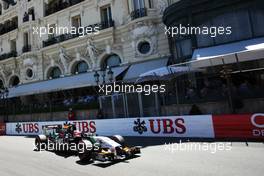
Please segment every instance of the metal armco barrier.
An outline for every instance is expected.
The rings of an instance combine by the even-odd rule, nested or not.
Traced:
[[[95,134],[109,136],[119,134],[124,136],[147,137],[166,137],[189,138],[207,138],[216,139],[229,138],[245,140],[255,139],[264,141],[264,114],[248,114],[244,115],[209,115],[187,116],[152,117],[140,118],[105,119],[103,120],[88,120],[65,122],[67,121],[38,122],[30,122],[6,123],[6,135],[20,135],[24,136],[37,135],[42,133],[42,126],[46,125],[72,123],[76,125],[77,130],[84,132],[97,133]]]
[[[133,118],[112,119],[98,120],[87,120],[67,122],[66,121],[44,122],[39,122],[7,123],[7,127],[6,131],[7,135],[36,135],[42,133],[42,127],[46,125],[70,123],[75,123],[77,130],[85,132],[95,133],[99,135],[104,135],[109,136],[118,134],[124,136],[149,137],[175,137],[184,138],[188,137],[199,138],[214,138],[214,134],[211,115],[203,115],[201,116],[181,116],[159,117]]]

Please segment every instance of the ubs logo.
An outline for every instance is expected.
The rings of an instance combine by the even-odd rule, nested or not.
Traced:
[[[260,128],[264,128],[264,124],[259,124],[256,122],[256,118],[259,117],[260,117],[264,118],[264,114],[254,114],[251,118],[251,122],[255,127]]]
[[[19,135],[21,131],[22,133],[22,127],[20,123],[17,123],[16,126],[15,130]]]
[[[254,114],[251,118],[251,122],[254,127],[257,128],[263,128],[261,129],[253,129],[253,136],[260,137],[264,137],[264,123],[262,124],[261,124],[256,121],[257,117],[260,118],[260,117],[264,119],[264,114]]]
[[[135,125],[133,128],[134,131],[137,132],[141,135],[145,132],[147,132],[147,127],[145,126],[146,124],[147,123],[143,120],[142,122],[140,119],[136,119],[138,120],[134,121],[134,125]]]

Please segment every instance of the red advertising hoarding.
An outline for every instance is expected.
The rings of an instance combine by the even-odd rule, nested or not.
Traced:
[[[213,124],[214,126],[215,138],[229,138],[250,139],[264,139],[264,114],[247,114],[243,115],[223,115],[213,116]]]

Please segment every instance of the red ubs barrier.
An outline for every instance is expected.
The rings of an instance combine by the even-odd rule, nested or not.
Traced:
[[[213,121],[215,136],[215,138],[229,138],[250,139],[257,139],[264,140],[264,114],[247,114],[245,115],[221,115],[213,116]]]
[[[5,135],[6,133],[6,127],[5,123],[0,123],[0,135]]]

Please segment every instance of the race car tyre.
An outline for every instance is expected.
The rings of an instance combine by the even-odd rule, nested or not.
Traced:
[[[37,151],[40,151],[42,149],[46,149],[47,145],[46,147],[47,141],[47,137],[44,135],[38,135],[35,140],[35,146]]]
[[[123,146],[125,144],[125,140],[123,136],[119,135],[115,135],[112,137],[112,141],[113,140]]]
[[[89,161],[92,159],[92,155],[93,145],[89,140],[81,140],[78,144],[78,154],[80,161],[84,162],[88,162]]]

